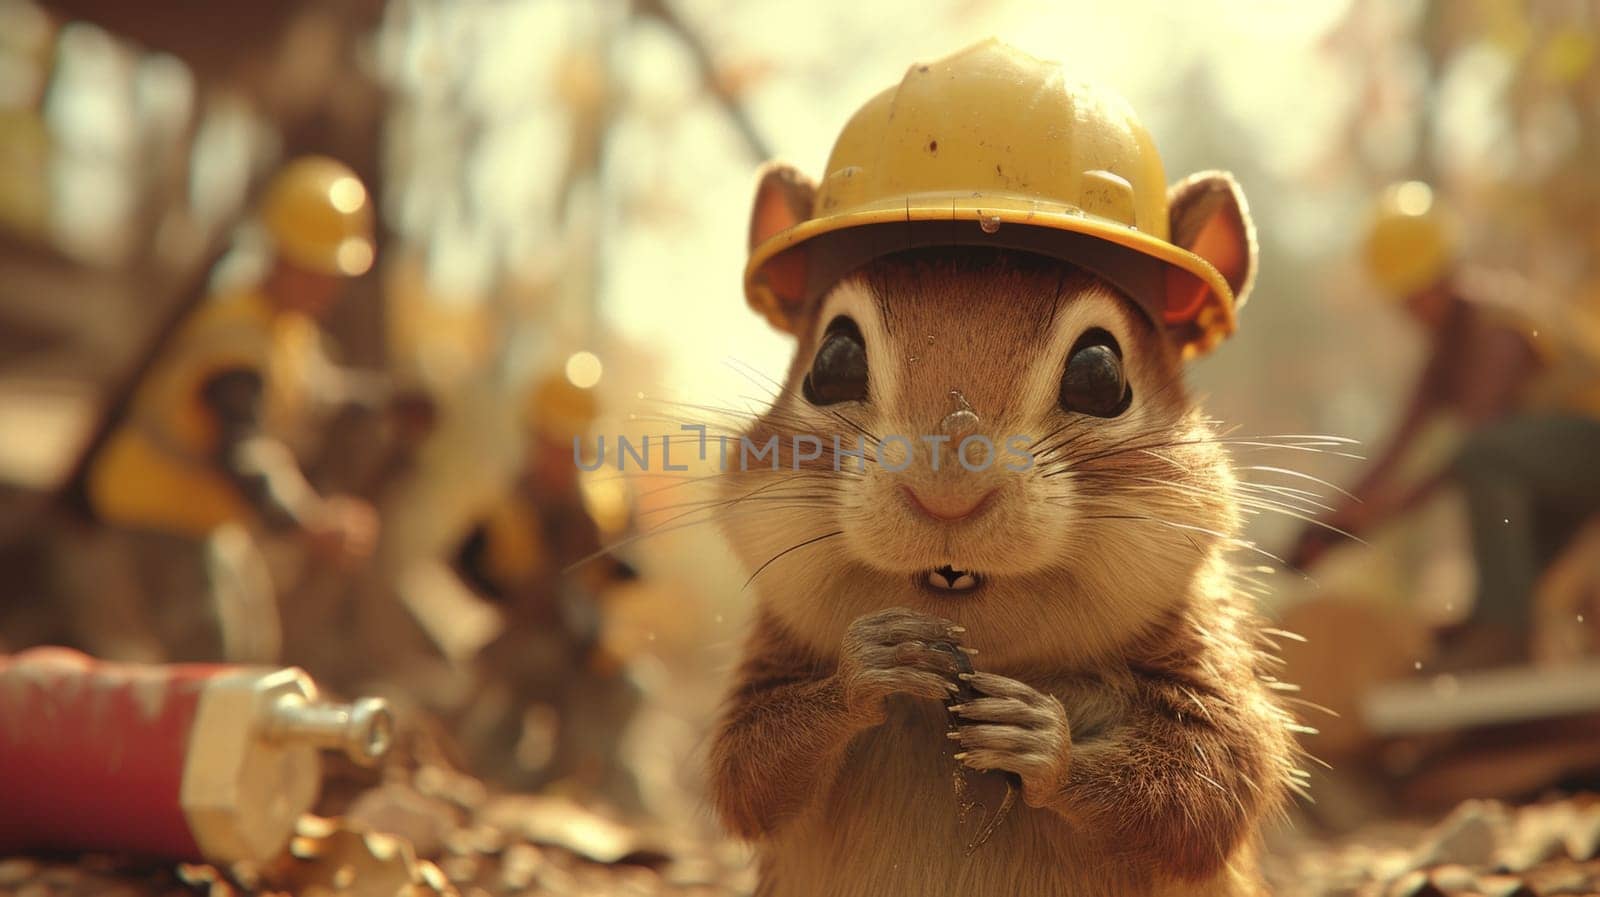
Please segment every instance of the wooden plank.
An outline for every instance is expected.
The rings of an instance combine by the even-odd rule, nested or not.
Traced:
[[[1600,660],[1559,667],[1517,667],[1385,684],[1373,689],[1362,702],[1362,714],[1368,730],[1383,737],[1454,731],[1479,727],[1600,713]]]

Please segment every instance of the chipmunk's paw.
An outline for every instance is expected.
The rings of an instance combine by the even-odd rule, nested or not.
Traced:
[[[858,618],[848,627],[841,649],[839,672],[847,710],[865,720],[876,722],[883,718],[883,699],[897,693],[944,701],[959,689],[954,682],[958,669],[951,651],[964,630],[950,621],[897,607]]]
[[[1046,806],[1056,800],[1066,783],[1070,763],[1071,743],[1070,727],[1061,701],[1013,678],[978,672],[960,676],[981,696],[950,708],[960,718],[956,729],[948,734],[961,745],[957,758],[971,768],[983,770],[997,769],[1015,773],[1021,780],[1024,801],[1035,808]]]

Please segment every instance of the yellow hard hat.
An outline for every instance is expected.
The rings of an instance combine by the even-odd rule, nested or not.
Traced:
[[[1456,237],[1454,222],[1435,199],[1432,189],[1421,181],[1407,181],[1394,184],[1385,189],[1375,208],[1364,245],[1367,266],[1372,276],[1385,291],[1395,298],[1403,298],[1435,284],[1444,278],[1455,257]]]
[[[266,193],[261,216],[280,256],[298,267],[327,275],[357,276],[369,270],[374,259],[372,206],[365,185],[347,165],[325,156],[305,156],[291,162],[275,176]]]
[[[1059,63],[1042,61],[991,38],[937,62],[912,66],[901,82],[872,98],[850,119],[836,142],[810,206],[782,230],[762,229],[759,204],[745,276],[746,299],[780,329],[797,333],[808,301],[853,266],[898,249],[931,245],[996,245],[1060,257],[1092,270],[1125,291],[1158,322],[1180,332],[1180,340],[1191,352],[1204,350],[1234,330],[1236,295],[1247,291],[1254,250],[1253,231],[1231,178],[1215,173],[1230,186],[1238,229],[1248,248],[1237,290],[1211,260],[1173,240],[1163,165],[1151,138],[1124,100],[1100,88],[1067,80]],[[848,230],[849,238],[818,239]],[[826,260],[842,254],[846,263]]]
[[[562,373],[555,373],[538,382],[529,393],[525,411],[528,425],[538,433],[558,439],[569,440],[573,437],[584,435],[599,414],[598,402],[593,389],[577,386]]]

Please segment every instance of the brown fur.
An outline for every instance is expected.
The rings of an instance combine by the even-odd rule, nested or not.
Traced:
[[[751,434],[931,434],[956,401],[967,403],[997,443],[1010,433],[1039,438],[1041,463],[1029,472],[934,470],[920,447],[905,472],[811,464],[803,472],[756,470],[730,477],[727,529],[737,550],[756,566],[778,557],[755,578],[762,604],[711,752],[713,802],[731,831],[758,843],[765,895],[1251,894],[1260,890],[1252,865],[1259,822],[1280,805],[1295,770],[1289,718],[1264,686],[1269,660],[1223,555],[1238,524],[1229,463],[1185,391],[1177,351],[1143,316],[1101,284],[1058,262],[978,250],[946,250],[882,259],[823,299],[779,397]],[[1110,329],[1122,346],[1136,402],[1114,421],[1067,415],[1055,407],[1054,388],[1072,341],[1090,326]],[[824,325],[839,312],[853,315],[867,341],[872,395],[864,405],[815,408],[797,397]],[[1017,772],[1024,799],[988,843],[967,857],[956,826],[952,752],[959,748],[972,766]],[[927,646],[947,634],[976,649],[978,699],[965,706],[959,747],[945,737],[944,687],[955,671]],[[906,510],[896,491],[907,482],[920,491],[998,490],[985,513],[943,529]],[[919,572],[948,561],[986,574],[985,585],[970,595],[936,594],[919,587]]]

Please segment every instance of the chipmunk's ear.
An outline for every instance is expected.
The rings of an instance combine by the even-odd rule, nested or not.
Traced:
[[[1240,186],[1230,173],[1217,171],[1195,173],[1171,186],[1168,193],[1170,241],[1204,258],[1216,268],[1234,291],[1234,309],[1244,304],[1252,287],[1257,263],[1257,246],[1255,230]]]
[[[752,249],[772,236],[811,217],[816,188],[815,182],[787,163],[770,162],[762,170],[752,210],[749,234],[749,245]]]

